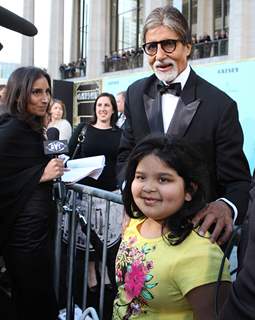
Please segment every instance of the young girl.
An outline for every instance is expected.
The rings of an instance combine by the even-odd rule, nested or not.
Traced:
[[[165,136],[151,136],[139,143],[134,149],[130,156],[126,173],[126,183],[123,193],[123,199],[126,212],[131,218],[130,222],[124,233],[116,260],[116,276],[118,288],[118,294],[115,300],[113,319],[156,319],[179,320],[197,319],[206,320],[214,319],[214,299],[216,283],[219,269],[223,254],[219,246],[210,242],[209,235],[201,237],[191,222],[194,215],[206,206],[206,192],[205,183],[207,176],[207,172],[198,154],[190,147],[180,141],[172,142]],[[225,263],[220,289],[219,302],[222,304],[228,292],[230,282],[229,265]]]

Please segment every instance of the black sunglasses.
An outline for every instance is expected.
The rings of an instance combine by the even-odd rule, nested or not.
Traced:
[[[144,46],[142,46],[144,50],[147,55],[152,56],[156,54],[158,49],[158,44],[160,44],[162,49],[167,53],[172,53],[176,48],[177,42],[179,42],[183,43],[183,41],[179,39],[167,39],[165,40],[164,40],[156,42],[149,42],[142,45]]]

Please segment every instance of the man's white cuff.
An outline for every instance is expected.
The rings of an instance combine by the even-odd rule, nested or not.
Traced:
[[[231,207],[233,211],[234,216],[233,217],[233,224],[235,223],[238,213],[238,211],[236,207],[232,202],[225,198],[220,198],[216,200],[221,200],[223,201]]]

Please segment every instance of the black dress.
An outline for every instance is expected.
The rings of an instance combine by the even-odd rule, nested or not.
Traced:
[[[86,132],[86,136],[84,141],[81,145],[79,153],[76,156],[76,158],[80,158],[93,156],[104,155],[105,157],[105,166],[103,171],[97,180],[89,177],[79,181],[79,183],[109,191],[113,191],[117,189],[116,172],[116,164],[119,144],[122,131],[120,128],[116,127],[108,129],[99,129],[89,125]]]
[[[54,226],[55,208],[51,195],[52,187],[51,183],[38,183],[49,160],[43,153],[43,135],[32,130],[28,124],[10,116],[1,116],[0,121],[0,133],[1,137],[0,148],[0,164],[2,169],[0,173],[0,244],[8,272],[11,279],[13,308],[16,314],[15,319],[24,320],[40,319],[56,320],[58,313],[58,309],[53,287],[52,274],[52,231]]]

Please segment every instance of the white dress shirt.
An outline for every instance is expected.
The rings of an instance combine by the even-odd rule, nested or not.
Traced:
[[[164,131],[166,133],[174,113],[178,102],[179,101],[179,97],[174,95],[170,93],[165,93],[163,94],[162,95],[162,102],[161,100],[162,108],[162,115],[163,119]],[[176,79],[175,79],[170,83],[174,83],[178,82],[181,83],[181,88],[183,89],[186,83],[190,73],[190,67],[188,64],[184,71],[179,74]]]
[[[116,124],[120,129],[122,127],[126,119],[125,115],[123,114],[125,113],[120,113],[118,119],[116,123]]]

